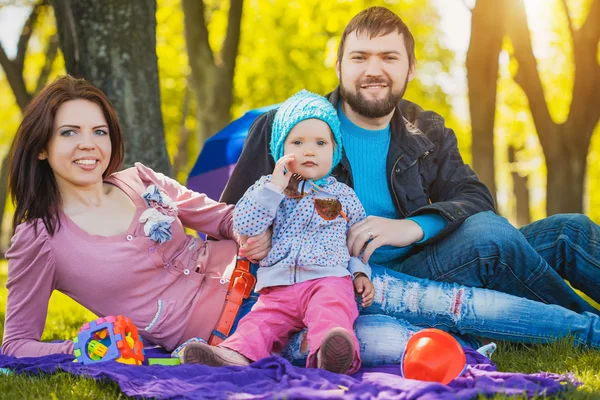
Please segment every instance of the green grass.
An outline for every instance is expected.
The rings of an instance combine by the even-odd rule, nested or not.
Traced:
[[[568,339],[551,345],[520,345],[501,343],[493,357],[500,371],[532,373],[543,371],[559,373],[572,372],[585,385],[567,394],[565,398],[572,399],[600,399],[600,351],[573,348]],[[30,398],[51,399],[123,399],[128,397],[121,393],[117,384],[113,382],[99,382],[63,373],[31,377],[14,375],[0,376],[0,399]],[[55,292],[51,299],[43,340],[54,340],[74,337],[82,323],[92,320],[95,316],[64,295]],[[0,262],[0,338],[3,332],[4,314],[6,296],[5,282],[6,278],[6,262]],[[498,396],[494,399],[507,399],[507,396]],[[515,400],[521,397],[510,397]]]

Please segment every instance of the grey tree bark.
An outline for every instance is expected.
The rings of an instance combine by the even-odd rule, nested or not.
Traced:
[[[112,102],[116,110],[122,127],[125,140],[125,167],[131,166],[134,162],[139,161],[156,170],[171,175],[171,166],[166,147],[161,109],[156,48],[156,0],[150,0],[51,0],[55,11],[61,48],[64,55],[67,72],[74,76],[84,78],[102,90]]]

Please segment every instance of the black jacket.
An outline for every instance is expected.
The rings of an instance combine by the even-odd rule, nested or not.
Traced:
[[[468,216],[484,211],[494,210],[493,199],[488,189],[478,178],[474,171],[464,163],[458,149],[456,137],[453,131],[445,127],[443,117],[433,112],[425,111],[417,105],[402,99],[391,119],[391,140],[386,162],[389,189],[398,213],[402,218],[430,213],[439,214],[446,219],[448,225],[437,235],[429,239],[425,244],[432,243],[447,235],[461,225]],[[276,110],[271,110],[257,118],[250,129],[242,153],[221,197],[221,201],[232,204],[236,203],[250,186],[262,176],[272,173],[275,163],[269,152],[272,124]],[[342,160],[332,173],[338,180],[353,187],[351,167],[344,151]],[[336,108],[339,102],[339,88],[326,96]]]

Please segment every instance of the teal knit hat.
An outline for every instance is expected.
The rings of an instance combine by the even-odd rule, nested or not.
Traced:
[[[327,176],[331,173],[334,167],[340,162],[342,154],[342,144],[340,128],[340,124],[337,112],[333,106],[326,98],[303,89],[285,101],[278,109],[275,115],[272,128],[270,147],[271,154],[276,162],[284,155],[284,145],[286,137],[294,126],[301,121],[308,119],[318,119],[323,121],[329,125],[336,145],[334,146],[332,160],[332,167]]]

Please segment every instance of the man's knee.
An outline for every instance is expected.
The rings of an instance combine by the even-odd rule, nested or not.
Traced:
[[[548,224],[553,226],[562,227],[578,231],[584,232],[588,232],[593,235],[598,235],[598,230],[600,230],[600,227],[596,224],[587,216],[583,214],[575,213],[568,214],[556,214],[546,218]]]
[[[504,259],[513,259],[515,254],[522,252],[524,246],[529,246],[521,232],[513,226],[504,218],[497,215],[492,212],[485,212],[476,214],[467,219],[458,233],[464,240],[465,246],[470,246],[483,258],[491,258],[496,257]]]

